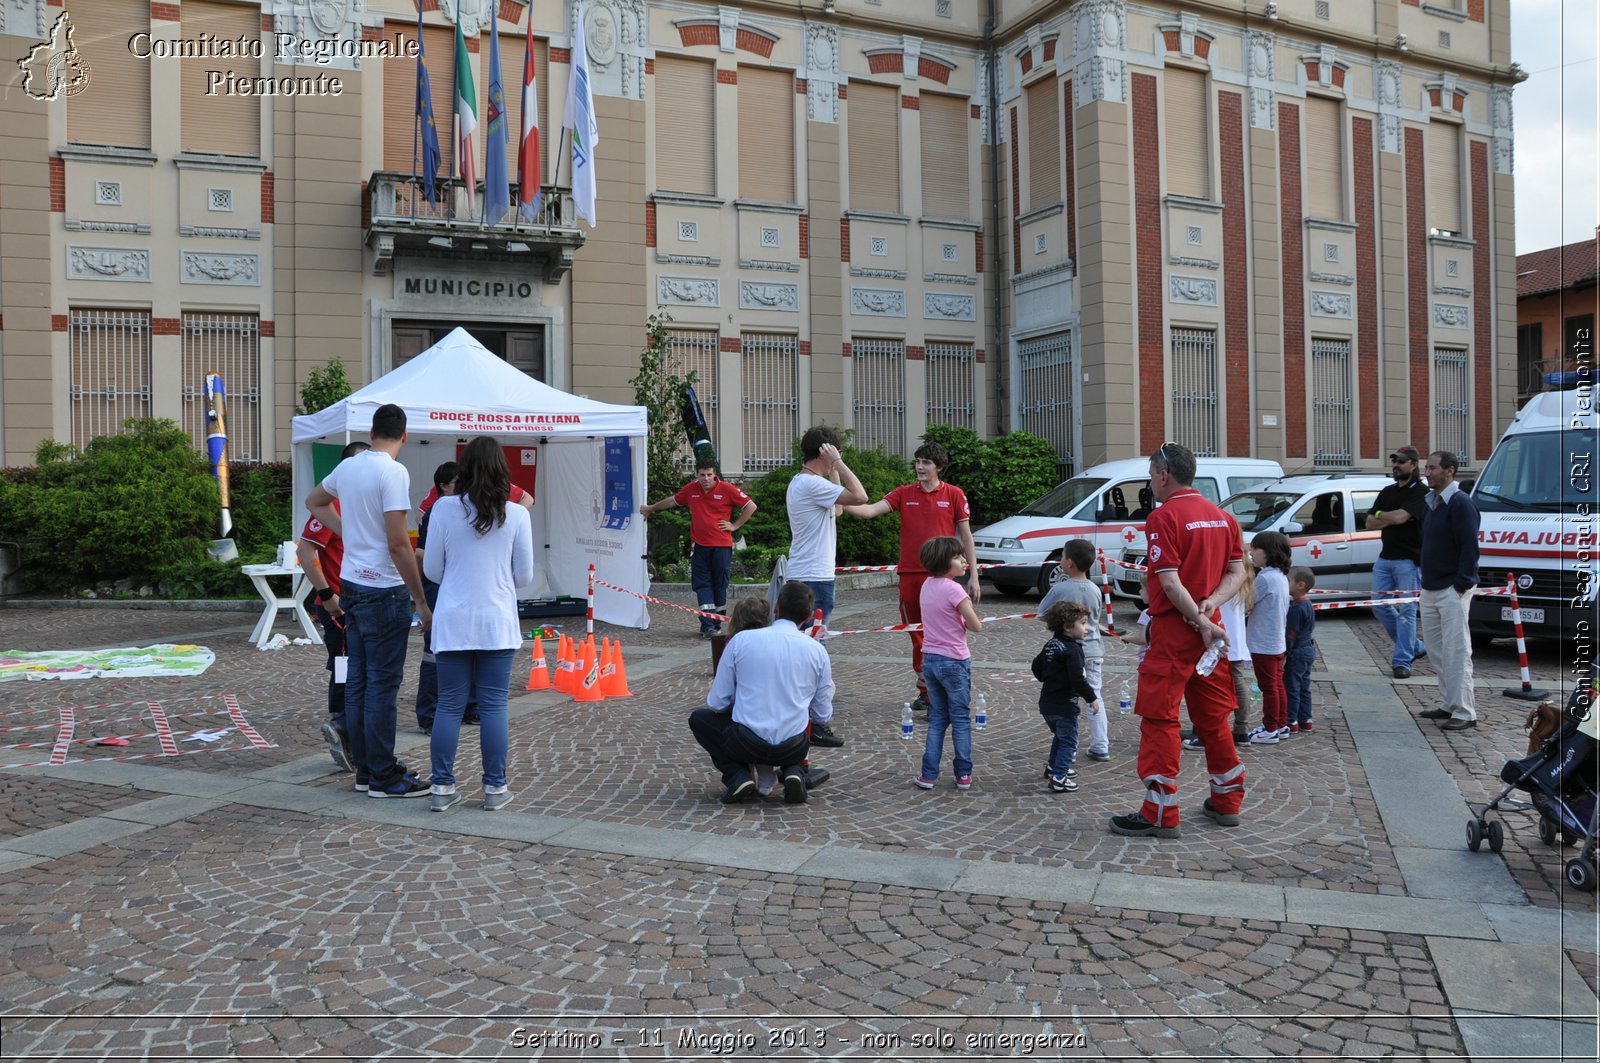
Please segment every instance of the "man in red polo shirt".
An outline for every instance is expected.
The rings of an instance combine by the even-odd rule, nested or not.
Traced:
[[[1240,533],[1236,522],[1192,487],[1197,463],[1191,451],[1177,443],[1166,443],[1149,458],[1150,483],[1155,499],[1162,504],[1146,520],[1149,573],[1149,650],[1139,668],[1139,686],[1135,712],[1142,719],[1137,768],[1147,791],[1140,811],[1111,818],[1110,832],[1133,837],[1179,837],[1177,782],[1180,764],[1180,704],[1186,702],[1193,727],[1205,748],[1211,795],[1202,805],[1202,813],[1222,826],[1237,826],[1244,792],[1244,774],[1228,724],[1236,702],[1227,663],[1203,677],[1196,672],[1197,663],[1214,640],[1226,638],[1216,614],[1218,605],[1232,596],[1244,579]]]
[[[714,462],[705,457],[697,462],[695,479],[673,495],[652,504],[641,505],[639,512],[647,518],[653,513],[683,505],[689,508],[691,516],[691,580],[702,613],[726,614],[727,591],[731,575],[731,559],[734,533],[748,521],[757,509],[756,503],[737,487],[719,479]],[[720,622],[701,615],[700,628],[702,638],[710,638],[720,630]]]
[[[931,441],[918,448],[913,456],[917,482],[894,489],[876,503],[843,507],[845,512],[860,519],[870,519],[896,510],[901,518],[899,561],[897,567],[899,578],[899,605],[902,624],[921,624],[920,591],[928,576],[920,560],[920,548],[931,538],[946,536],[959,538],[967,563],[967,591],[974,604],[980,600],[979,573],[970,526],[970,508],[963,490],[940,479],[950,459],[943,445]],[[928,707],[923,670],[923,632],[911,631],[912,663],[918,690],[913,707],[924,712]]]

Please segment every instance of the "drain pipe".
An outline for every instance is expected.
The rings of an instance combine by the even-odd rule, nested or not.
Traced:
[[[1009,412],[1001,403],[1007,392],[1009,361],[1003,318],[1003,294],[1004,262],[1000,173],[1000,153],[998,105],[998,54],[995,36],[997,25],[997,0],[988,0],[988,16],[984,30],[984,44],[988,59],[987,73],[989,162],[991,188],[990,205],[994,266],[991,273],[993,286],[992,315],[994,326],[992,349],[995,367],[996,429],[1004,421],[1009,431]]]

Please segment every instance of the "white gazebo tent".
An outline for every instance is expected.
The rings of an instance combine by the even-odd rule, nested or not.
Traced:
[[[304,501],[318,478],[318,445],[340,447],[356,438],[366,439],[376,409],[392,402],[406,411],[408,439],[399,459],[409,469],[414,506],[430,491],[435,467],[456,458],[458,445],[484,433],[506,446],[515,476],[536,481],[533,530],[537,570],[533,584],[519,590],[521,598],[586,594],[588,564],[595,563],[597,579],[648,594],[645,525],[636,508],[645,499],[647,416],[644,407],[616,405],[576,397],[539,382],[499,358],[459,327],[434,346],[330,408],[292,419],[295,528],[302,527],[307,514]],[[609,623],[644,628],[650,620],[643,600],[597,586],[594,616]]]

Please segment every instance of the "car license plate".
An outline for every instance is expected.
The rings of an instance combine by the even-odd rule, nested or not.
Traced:
[[[1522,622],[1527,623],[1545,623],[1545,611],[1541,608],[1520,607]],[[1509,622],[1513,620],[1513,610],[1509,607],[1501,607],[1501,620]]]

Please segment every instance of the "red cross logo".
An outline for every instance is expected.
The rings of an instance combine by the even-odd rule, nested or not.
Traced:
[[[1319,541],[1313,540],[1308,545],[1308,554],[1314,561],[1319,560],[1323,553],[1323,549],[1322,545]]]
[[[1132,526],[1126,526],[1123,531],[1122,536],[1125,541],[1131,544],[1136,539],[1137,535],[1136,529]]]

